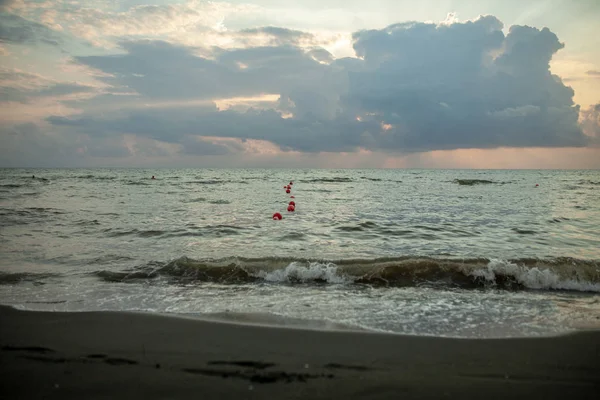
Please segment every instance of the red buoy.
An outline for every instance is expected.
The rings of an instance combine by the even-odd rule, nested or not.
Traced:
[[[293,183],[294,182],[290,181],[289,185],[293,185]]]
[[[292,212],[295,211],[295,206],[290,204],[287,209],[288,212]]]
[[[294,198],[296,197],[292,195],[291,197],[290,195],[290,198]]]
[[[282,215],[278,212],[276,212],[277,213],[274,213],[272,218],[274,219],[272,220],[280,220],[282,219]]]
[[[289,204],[290,205],[294,206],[295,208],[295,201],[290,201]]]
[[[291,191],[290,189],[286,189],[286,193],[288,194],[292,192]]]
[[[291,189],[291,185],[287,185],[286,187],[287,189]]]
[[[539,184],[536,184],[535,187],[539,187]]]

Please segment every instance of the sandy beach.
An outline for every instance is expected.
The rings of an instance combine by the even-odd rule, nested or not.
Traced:
[[[8,399],[25,398],[46,398],[75,399],[87,398],[168,399],[178,398],[309,399],[474,398],[497,399],[573,399],[596,398],[600,390],[600,332],[592,331],[555,337],[475,340],[406,336],[365,332],[307,330],[209,321],[148,314],[112,312],[59,313],[19,311],[8,307],[0,307],[1,376],[0,397]]]

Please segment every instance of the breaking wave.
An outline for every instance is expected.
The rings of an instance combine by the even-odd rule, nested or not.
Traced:
[[[263,282],[293,284],[299,283],[368,285],[382,287],[432,286],[471,289],[494,289],[521,290],[525,289],[600,292],[600,262],[579,260],[570,258],[501,260],[497,259],[469,259],[401,258],[327,261],[284,258],[262,258],[258,259],[234,258],[215,260],[198,260],[182,257],[164,264],[155,262],[148,265],[125,271],[96,271],[95,275],[109,282],[131,282],[159,278],[175,283],[208,282],[231,284]]]

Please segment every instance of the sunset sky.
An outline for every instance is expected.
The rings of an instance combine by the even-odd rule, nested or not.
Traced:
[[[227,167],[422,168],[600,168],[600,2],[596,0],[560,0],[538,1],[349,0],[153,1],[0,0],[0,167]]]

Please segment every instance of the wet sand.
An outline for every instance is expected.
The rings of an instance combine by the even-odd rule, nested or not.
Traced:
[[[405,336],[365,332],[308,330],[230,323],[136,313],[99,312],[72,313],[26,312],[0,306],[0,398],[97,399],[172,399],[187,398],[210,399],[435,399],[596,399],[600,392],[600,331],[591,331],[555,337],[514,339],[457,339]]]

